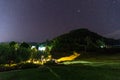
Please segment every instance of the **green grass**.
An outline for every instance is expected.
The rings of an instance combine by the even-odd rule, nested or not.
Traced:
[[[33,69],[19,70],[14,71],[2,72],[0,74],[0,80],[50,80],[50,77],[52,80],[56,80],[56,78],[52,75],[54,74],[50,74],[52,73],[47,69],[43,68],[45,69],[39,69],[41,68],[37,69]]]
[[[69,65],[65,67],[60,68],[61,70],[58,69],[58,67],[54,68],[52,68],[54,71],[60,75],[62,79],[60,80],[120,80],[120,63],[118,62],[113,63],[115,62],[110,62],[106,61],[108,62],[91,62],[87,63],[83,64],[85,63],[79,64],[81,63],[77,64]]]
[[[0,72],[0,80],[120,80],[120,63],[119,61],[115,62],[110,61],[102,62],[98,61],[100,62],[93,61],[89,62],[91,61],[77,61],[77,62],[76,64],[74,60],[73,62],[71,62],[68,66],[68,64],[64,66],[65,65],[57,66],[44,66],[40,68],[32,69],[19,70],[13,71],[4,72]]]

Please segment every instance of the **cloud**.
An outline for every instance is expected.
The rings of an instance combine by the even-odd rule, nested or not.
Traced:
[[[120,38],[120,30],[116,30],[116,31],[106,34],[106,36],[113,38]]]

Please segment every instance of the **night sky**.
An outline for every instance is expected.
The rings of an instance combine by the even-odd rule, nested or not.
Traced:
[[[110,37],[113,38],[120,38],[120,0],[0,0],[0,42],[11,41],[26,41],[39,42],[44,41],[48,39],[49,40],[57,36],[75,29],[82,28],[87,28],[104,36]]]

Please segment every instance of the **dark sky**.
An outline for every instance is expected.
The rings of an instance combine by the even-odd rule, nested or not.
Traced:
[[[110,37],[113,38],[120,38],[120,0],[0,0],[0,42],[7,41],[38,41],[36,42],[44,41],[48,39],[51,39],[57,36],[67,32],[74,29],[83,28],[87,28],[104,36]]]

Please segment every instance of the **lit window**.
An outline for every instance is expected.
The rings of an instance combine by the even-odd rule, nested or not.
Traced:
[[[41,46],[43,47],[38,47],[38,50],[41,51],[45,51],[46,47]]]

